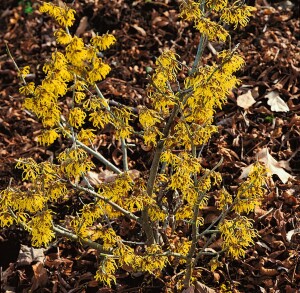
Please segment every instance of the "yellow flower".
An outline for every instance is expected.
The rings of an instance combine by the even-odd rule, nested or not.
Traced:
[[[60,28],[61,29],[59,29],[54,32],[54,36],[56,37],[57,44],[58,43],[62,45],[68,45],[72,40],[72,36],[69,34],[64,30]]]
[[[202,13],[200,9],[200,3],[195,1],[189,0],[184,0],[186,1],[182,1],[180,5],[180,17],[181,17],[188,21],[193,20],[199,19],[201,17]]]
[[[267,179],[268,175],[266,168],[260,163],[253,164],[253,166],[249,174],[247,181],[243,182],[238,189],[235,201],[234,210],[238,213],[244,212],[248,213],[254,210],[255,206],[259,205],[263,197],[264,193],[264,184]]]
[[[84,223],[86,226],[90,226],[94,223],[96,219],[100,218],[104,213],[103,209],[98,205],[96,204],[91,204],[93,203],[85,205],[84,206],[82,210],[81,218],[82,218]],[[100,235],[103,236],[103,233]]]
[[[76,67],[83,68],[84,68],[85,64],[85,60],[87,59],[87,51],[84,45],[82,38],[78,38],[77,36],[74,36],[72,40],[68,45],[66,48],[66,57],[69,62]]]
[[[81,103],[81,101],[85,99],[86,95],[84,92],[82,92],[76,91],[74,94],[74,99],[76,103]]]
[[[89,82],[89,83],[93,84],[97,81],[104,80],[109,73],[111,69],[109,65],[103,62],[101,58],[95,58],[93,61],[93,69],[89,71],[88,70],[88,75],[87,79]]]
[[[257,236],[257,231],[253,228],[253,224],[248,218],[239,216],[232,220],[225,220],[220,224],[219,229],[221,233],[223,242],[222,247],[229,255],[235,258],[244,257],[247,247],[254,243],[253,238]]]
[[[219,210],[223,210],[227,209],[228,206],[232,204],[233,200],[232,197],[224,187],[218,192],[218,208]]]
[[[257,8],[245,5],[241,5],[237,4],[234,3],[233,5],[223,10],[221,14],[220,20],[223,21],[228,24],[232,24],[234,25],[234,29],[236,29],[239,24],[241,27],[245,27],[249,21],[249,16],[251,16],[253,11],[257,10],[255,9]]]
[[[73,127],[77,128],[82,126],[84,122],[85,116],[86,118],[86,113],[80,108],[78,107],[74,107],[76,108],[71,109],[69,113],[68,121],[72,127]]]
[[[156,244],[154,244],[146,248],[146,252],[142,259],[141,264],[141,270],[145,272],[149,272],[149,273],[154,275],[157,276],[161,275],[162,271],[164,268],[168,260],[167,256],[159,255],[157,255],[162,253],[162,250],[160,246]]]
[[[221,70],[226,72],[227,74],[231,74],[239,70],[244,66],[245,62],[243,58],[239,55],[237,53],[233,53],[233,54],[229,51],[226,50],[222,51],[217,54],[218,58],[221,58],[222,63],[222,68]]]
[[[207,18],[202,17],[202,18],[197,21],[195,26],[199,31],[200,33],[205,35],[210,41],[217,41],[225,42],[227,37],[229,36],[229,34],[227,30],[226,30],[220,25],[215,22],[212,21]]]
[[[18,71],[18,76],[25,77],[29,74],[30,70],[30,66],[26,66],[22,68],[21,68],[19,72]]]
[[[65,197],[68,193],[67,192],[67,188],[65,184],[58,181],[51,184],[47,187],[47,193],[46,193],[49,200],[52,201],[56,202],[60,199]]]
[[[108,33],[101,36],[96,36],[92,37],[91,42],[92,45],[95,46],[96,46],[102,51],[107,49],[116,42],[116,41],[115,37],[111,34],[108,34]]]
[[[144,129],[149,128],[153,126],[157,123],[161,121],[162,119],[158,114],[156,111],[149,109],[145,107],[141,107],[140,110],[139,116],[139,120],[141,124]]]
[[[48,146],[52,144],[59,136],[55,129],[51,129],[49,130],[44,130],[41,135],[39,135],[37,139],[38,139],[38,143],[42,144],[40,145]]]
[[[216,11],[220,11],[224,9],[227,5],[228,4],[228,0],[207,0],[206,5],[210,8]]]
[[[116,283],[116,280],[115,273],[117,269],[117,265],[115,260],[111,258],[106,258],[101,262],[99,267],[97,271],[94,279],[110,287],[112,282]]]
[[[112,122],[112,118],[110,112],[106,110],[99,110],[91,113],[90,116],[89,121],[91,121],[92,122],[94,127],[100,128],[104,128],[105,125]]]
[[[93,132],[96,130],[92,129],[81,129],[79,133],[78,134],[78,140],[82,142],[87,145],[90,145],[96,137],[96,136]]]
[[[36,192],[32,191],[24,192],[19,191],[15,193],[14,199],[11,205],[12,208],[22,212],[22,211],[26,211],[32,213],[38,212],[39,211],[43,209],[45,204],[47,200],[42,192]]]
[[[148,128],[144,130],[143,136],[144,142],[146,146],[156,146],[159,139],[158,140],[158,136],[161,137],[164,135],[159,131],[157,127],[153,126],[155,127]]]
[[[46,13],[53,18],[62,26],[68,27],[72,26],[75,20],[75,10],[72,9],[68,7],[64,4],[64,7],[60,7],[53,4],[44,2],[41,7],[40,5],[39,11],[43,13]]]
[[[63,152],[58,155],[58,161],[61,162],[60,167],[62,172],[66,174],[68,177],[73,178],[80,176],[95,167],[91,160],[89,159],[88,155],[84,150],[80,148],[75,148],[77,149],[70,149],[72,150],[67,149]]]
[[[51,212],[50,210],[46,210],[46,211],[39,213],[33,217],[32,218],[28,225],[31,229],[32,240],[31,241],[33,246],[39,247],[43,246],[47,247],[49,243],[55,235],[52,229],[52,217]]]
[[[35,86],[34,82],[29,82],[31,83],[27,83],[26,85],[19,88],[19,92],[22,94],[27,95],[34,94]]]
[[[0,214],[0,227],[8,227],[12,225],[15,221],[15,220],[11,215],[7,209],[1,209]]]

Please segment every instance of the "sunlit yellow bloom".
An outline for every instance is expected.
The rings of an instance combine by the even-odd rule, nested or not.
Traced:
[[[215,22],[212,21],[207,18],[202,17],[202,18],[197,21],[195,26],[197,30],[198,29],[200,33],[205,35],[210,41],[216,41],[225,42],[227,37],[229,36],[229,32],[220,25]]]
[[[96,136],[93,132],[96,130],[92,129],[81,129],[79,133],[78,134],[78,140],[82,142],[87,145],[90,145],[96,137]]]
[[[93,84],[97,81],[100,81],[106,78],[106,77],[109,73],[111,69],[109,65],[101,61],[103,60],[99,58],[95,58],[93,64],[93,69],[88,72],[88,75],[87,80],[92,84]]]
[[[66,57],[69,62],[73,65],[80,68],[83,68],[85,64],[85,60],[87,59],[87,51],[84,45],[83,39],[76,36],[74,36],[72,40],[68,45],[66,48]]]
[[[1,228],[6,227],[8,227],[12,225],[15,221],[15,220],[11,215],[7,209],[1,209],[0,212],[0,226]]]
[[[233,200],[233,199],[230,193],[223,187],[218,193],[218,200],[217,205],[219,210],[224,210],[228,208],[228,206],[232,204]]]
[[[71,126],[77,128],[82,126],[84,122],[85,116],[86,118],[86,114],[81,108],[77,107],[74,107],[76,108],[71,109],[69,113],[68,120]]]
[[[164,221],[166,218],[166,213],[162,210],[155,204],[150,206],[149,205],[148,213],[150,220],[154,222],[155,221]]]
[[[108,34],[108,33],[101,36],[96,36],[92,37],[91,42],[92,45],[95,46],[96,46],[102,51],[107,49],[116,42],[116,41],[115,37],[111,34]]]
[[[233,208],[237,213],[241,213],[245,212],[248,213],[254,210],[256,206],[259,206],[264,195],[265,190],[264,185],[267,179],[268,175],[266,168],[260,163],[257,163],[253,165],[251,170],[249,174],[249,178],[239,186],[235,200],[235,204]]]
[[[110,112],[106,110],[97,110],[99,111],[92,112],[90,115],[89,121],[91,121],[92,122],[94,127],[100,128],[104,128],[105,125],[112,122],[112,118]]]
[[[49,129],[51,130],[46,130],[42,131],[42,134],[37,137],[38,141],[41,145],[48,146],[52,144],[59,136],[55,129]]]
[[[118,262],[119,266],[128,265],[134,266],[135,258],[136,257],[133,249],[130,247],[126,245],[125,245],[121,242],[119,243],[118,244],[118,248],[115,249],[113,253],[114,253],[114,255],[119,257]]]
[[[25,211],[33,213],[40,211],[43,209],[45,204],[47,200],[43,194],[44,193],[38,192],[33,192],[27,191],[29,192],[24,192],[18,191],[17,193],[16,191],[12,204],[11,202],[11,207],[19,211]]]
[[[153,127],[145,129],[143,135],[143,137],[145,145],[150,146],[156,146],[158,141],[158,137],[162,137],[163,136],[162,132],[159,131],[157,127],[153,126]]]
[[[184,0],[186,1],[181,1],[180,8],[180,13],[179,15],[183,18],[188,21],[192,20],[196,20],[200,18],[202,15],[202,13],[200,9],[200,3],[195,1],[189,0]]]
[[[141,107],[140,110],[139,116],[139,120],[141,124],[144,129],[149,128],[153,126],[157,123],[161,121],[162,119],[158,114],[156,111],[149,109],[145,107]]]
[[[175,216],[176,220],[192,219],[193,215],[193,207],[189,205],[182,205],[176,212]]]
[[[189,253],[190,247],[192,243],[192,241],[187,241],[187,239],[186,238],[182,238],[178,241],[176,241],[171,244],[170,247],[172,251],[172,252],[181,254],[181,255],[185,256]],[[187,261],[184,259],[180,259],[179,262],[181,264],[183,264]]]
[[[206,5],[210,8],[216,11],[220,11],[226,7],[228,3],[228,0],[206,0]]]
[[[219,229],[221,233],[223,242],[222,247],[229,255],[235,258],[244,257],[247,247],[254,243],[253,238],[257,236],[257,231],[253,227],[252,221],[245,217],[237,217],[232,220],[225,220],[220,224]]]
[[[34,82],[29,82],[31,83],[27,83],[26,85],[19,88],[19,92],[22,94],[27,95],[34,94],[35,85]]]
[[[236,29],[239,24],[241,27],[245,27],[249,21],[249,17],[252,15],[252,11],[256,11],[256,8],[251,6],[236,4],[238,5],[233,4],[233,5],[223,10],[222,11],[220,19],[226,23],[228,24],[232,24],[234,25],[234,29]]]
[[[152,79],[154,84],[158,89],[163,91],[163,90],[165,87],[168,80],[168,79],[167,75],[162,72],[155,72],[157,73],[153,74]]]
[[[74,94],[74,99],[76,103],[81,103],[82,101],[83,100],[84,100],[86,96],[87,95],[83,92],[76,91]]]
[[[115,260],[111,258],[106,258],[101,262],[99,267],[97,271],[94,279],[110,287],[112,282],[116,283],[116,280],[115,273],[117,269],[117,265]]]
[[[64,5],[64,7],[60,7],[53,4],[44,2],[41,7],[40,5],[39,11],[43,13],[46,13],[56,20],[61,26],[69,27],[72,26],[75,20],[75,10],[72,9]]]
[[[28,224],[28,225],[31,229],[32,240],[31,241],[33,246],[38,247],[44,246],[47,247],[49,243],[55,235],[55,234],[52,229],[52,217],[51,212],[52,211],[49,210],[42,212],[35,215]]]
[[[168,260],[167,256],[159,255],[163,252],[161,247],[156,244],[154,244],[146,248],[146,252],[142,259],[141,264],[141,270],[157,276],[161,275],[162,271],[166,264]]]
[[[21,67],[19,73],[18,71],[18,76],[26,77],[29,73],[30,71],[30,66],[26,66],[22,68]]]
[[[84,224],[88,226],[92,226],[96,219],[97,219],[104,215],[104,211],[99,205],[95,204],[86,204],[88,205],[84,205],[84,206],[81,212],[82,212],[81,217],[83,221]],[[103,233],[100,235],[103,236]]]
[[[67,198],[66,196],[68,192],[67,188],[65,184],[58,181],[49,185],[49,187],[47,187],[47,196],[50,201],[57,202],[58,200],[63,198],[63,199]]]
[[[218,58],[221,58],[222,65],[222,69],[221,70],[226,72],[227,73],[231,74],[239,70],[244,66],[245,62],[241,55],[236,54],[238,53],[233,53],[233,54],[229,51],[225,50],[223,51],[218,53]]]
[[[80,148],[75,148],[77,149],[70,149],[72,150],[67,149],[63,152],[58,155],[58,161],[62,163],[61,164],[60,166],[63,173],[64,172],[67,176],[71,178],[75,178],[78,176],[80,176],[95,167],[91,160],[89,159],[88,155],[84,150]]]
[[[52,75],[48,76],[42,81],[42,84],[43,88],[50,92],[55,96],[63,96],[66,94],[67,90],[67,83],[65,82],[61,79],[56,78],[58,79],[53,78],[56,76],[50,76]]]
[[[61,29],[56,30],[54,33],[54,35],[56,38],[57,43],[64,45],[68,45],[72,40],[72,36],[69,34],[64,30],[60,28]]]

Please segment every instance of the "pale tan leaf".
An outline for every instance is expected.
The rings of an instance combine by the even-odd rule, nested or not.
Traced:
[[[216,291],[215,290],[210,288],[204,284],[198,281],[195,284],[195,293],[216,293]]]
[[[137,25],[138,24],[133,24],[132,27],[136,29],[138,32],[140,34],[145,37],[146,35],[147,37],[147,34],[145,30]]]
[[[193,286],[192,286],[188,287],[188,288],[183,290],[182,293],[194,293],[195,291],[195,287]]]
[[[276,91],[271,91],[264,97],[268,99],[268,100],[267,104],[271,106],[271,110],[277,112],[287,112],[290,110],[288,106],[285,102],[285,101],[281,99],[278,92]]]
[[[293,176],[291,175],[283,169],[279,163],[270,155],[267,148],[265,148],[261,150],[257,155],[259,161],[265,163],[266,166],[269,170],[272,175],[276,174],[280,179],[283,183],[285,183],[291,178],[293,178]]]
[[[287,232],[286,237],[287,241],[290,242],[291,242],[293,236],[297,234],[300,234],[300,228],[295,228],[297,229],[289,230],[291,231]]]
[[[249,89],[246,93],[239,96],[238,95],[237,101],[237,105],[242,108],[246,110],[247,109],[248,109],[256,102],[254,98],[253,97],[251,89],[250,91]]]
[[[283,183],[286,183],[290,178],[294,178],[292,175],[287,172],[282,168],[283,164],[283,161],[278,162],[270,155],[267,148],[264,148],[257,153],[257,160],[260,162],[264,163],[268,170],[270,176],[271,175],[277,175]],[[242,179],[248,176],[253,164],[252,164],[242,169],[244,170],[242,172],[242,173],[239,178]],[[285,168],[287,168],[287,163],[285,160]]]
[[[45,257],[43,251],[44,253],[44,249],[42,248],[35,248],[29,247],[25,245],[21,245],[19,255],[16,264],[18,266],[30,265],[33,262],[43,262]]]
[[[81,18],[79,25],[75,33],[76,36],[79,36],[83,34],[86,30],[88,26],[88,18],[89,17],[85,16]]]

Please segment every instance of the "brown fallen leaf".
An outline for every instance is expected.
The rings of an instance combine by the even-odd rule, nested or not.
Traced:
[[[32,265],[33,272],[34,274],[32,278],[32,285],[30,289],[32,293],[36,289],[40,288],[44,288],[46,285],[48,281],[48,278],[47,271],[44,267],[43,263],[41,262],[37,262],[36,264]]]

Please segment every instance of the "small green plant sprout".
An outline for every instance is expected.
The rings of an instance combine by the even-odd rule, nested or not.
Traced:
[[[65,237],[98,250],[99,262],[95,279],[107,286],[115,286],[117,271],[122,269],[131,272],[144,272],[159,278],[168,265],[182,271],[175,276],[177,291],[192,286],[197,277],[196,267],[203,256],[211,257],[211,270],[220,264],[218,259],[222,254],[232,258],[242,258],[257,235],[252,223],[246,215],[259,205],[263,196],[267,173],[263,165],[256,163],[248,177],[233,194],[221,186],[222,176],[217,170],[222,163],[222,158],[211,170],[201,166],[202,148],[218,129],[213,123],[215,113],[225,105],[227,94],[241,83],[234,73],[243,67],[244,61],[235,47],[226,49],[217,53],[217,59],[206,65],[201,64],[204,50],[209,41],[230,44],[230,32],[226,29],[246,26],[253,9],[242,1],[212,0],[190,1],[180,1],[179,14],[182,19],[192,23],[201,37],[193,63],[187,66],[174,50],[164,49],[157,58],[153,70],[146,69],[151,76],[147,91],[150,104],[138,107],[138,113],[122,103],[113,104],[99,89],[98,84],[110,74],[111,68],[101,53],[115,44],[117,40],[113,34],[94,35],[86,44],[81,37],[70,34],[69,29],[75,21],[75,10],[65,4],[59,6],[51,2],[44,2],[38,10],[52,17],[58,25],[54,35],[59,46],[43,65],[44,78],[39,83],[27,82],[26,77],[30,71],[29,65],[19,69],[15,62],[21,82],[20,93],[25,96],[23,106],[39,120],[43,129],[38,138],[38,143],[46,147],[52,144],[59,138],[70,142],[70,146],[62,150],[52,161],[37,162],[31,158],[20,158],[16,167],[22,171],[23,180],[28,182],[26,190],[10,184],[0,195],[0,226],[7,227],[17,223],[31,234],[33,247],[48,246],[55,237]],[[122,168],[117,166],[92,145],[98,133],[108,125],[112,125],[115,138],[120,141],[123,154]],[[134,176],[128,165],[128,140],[135,136],[153,151],[153,159],[147,170],[141,170],[145,176]],[[66,221],[58,221],[52,206],[63,203],[72,197],[84,197],[82,208],[72,215],[65,215]],[[114,223],[119,218],[126,218],[135,222],[142,236],[136,242],[123,239]],[[97,166],[102,166],[115,173],[114,180],[102,183],[96,187],[92,185],[87,174]],[[211,190],[217,191],[218,216],[208,227],[200,214],[212,195]],[[206,249],[220,237],[223,242],[219,252]],[[178,234],[178,226],[185,224],[188,228],[185,235]]]

